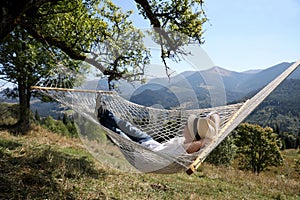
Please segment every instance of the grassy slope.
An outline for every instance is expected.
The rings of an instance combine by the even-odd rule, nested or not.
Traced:
[[[13,136],[4,131],[0,131],[0,199],[300,199],[300,176],[293,166],[293,161],[298,155],[295,150],[286,153],[286,163],[283,167],[274,169],[267,173],[262,173],[259,177],[250,173],[228,168],[217,167],[205,164],[201,167],[200,171],[191,176],[189,176],[184,173],[169,175],[141,174],[120,172],[106,167],[95,161],[93,157],[84,149],[79,139],[70,139],[50,133],[37,126],[28,136]]]

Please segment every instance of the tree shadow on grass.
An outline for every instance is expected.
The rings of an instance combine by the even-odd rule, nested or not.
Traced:
[[[81,187],[81,178],[94,179],[104,179],[107,172],[96,169],[92,161],[90,161],[87,157],[67,154],[67,153],[60,152],[48,146],[24,147],[21,143],[10,141],[0,140],[0,199],[75,199],[77,195],[75,187]]]

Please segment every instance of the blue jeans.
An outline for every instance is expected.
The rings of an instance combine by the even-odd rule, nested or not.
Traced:
[[[115,116],[110,111],[106,110],[102,113],[98,114],[98,118],[100,123],[107,128],[121,135],[126,138],[136,142],[141,143],[151,140],[152,140],[152,137],[147,134],[134,126],[130,123]]]

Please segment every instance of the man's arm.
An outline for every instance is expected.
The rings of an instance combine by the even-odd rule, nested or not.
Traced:
[[[196,141],[189,143],[184,143],[184,147],[187,153],[190,153],[188,154],[193,153],[199,151],[201,147],[202,148],[204,145],[204,144],[203,140],[198,140],[200,141]]]

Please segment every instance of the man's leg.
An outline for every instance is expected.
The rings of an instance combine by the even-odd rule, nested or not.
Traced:
[[[107,128],[121,135],[126,136],[132,140],[136,142],[141,143],[151,140],[153,140],[152,137],[135,127],[130,123],[115,116],[109,111],[105,109],[104,110],[101,106],[98,110],[98,118],[100,123]]]
[[[136,127],[132,125],[132,124],[127,121],[121,119],[115,116],[113,117],[119,129],[123,131],[130,139],[136,142],[141,143],[146,142],[150,140],[153,140],[152,137],[147,134]]]

